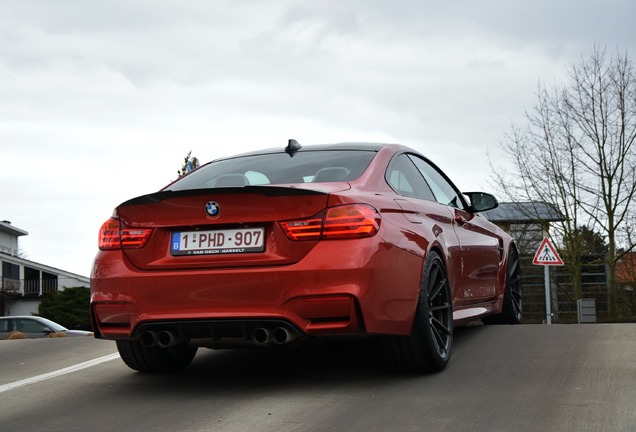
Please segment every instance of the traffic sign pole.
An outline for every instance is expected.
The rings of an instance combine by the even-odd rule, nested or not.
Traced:
[[[533,262],[534,265],[543,265],[544,267],[545,290],[546,306],[546,324],[551,325],[552,321],[551,314],[551,292],[549,271],[549,267],[553,265],[559,266],[564,264],[564,263],[555,248],[546,236],[541,243],[534,257]]]
[[[551,315],[551,300],[550,285],[549,266],[544,264],[545,293],[546,303],[546,324],[550,326],[552,322]]]

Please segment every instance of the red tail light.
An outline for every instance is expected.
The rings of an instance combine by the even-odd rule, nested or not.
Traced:
[[[280,225],[287,236],[292,240],[316,240],[320,239],[322,229],[323,217],[323,213],[321,213],[309,219],[281,222]]]
[[[371,237],[378,232],[381,218],[379,214],[372,206],[361,204],[332,207],[308,219],[281,222],[280,226],[288,237],[292,240],[305,240],[338,239]]]
[[[323,238],[326,239],[371,237],[376,234],[380,225],[380,215],[375,209],[367,205],[349,205],[345,206],[334,207],[328,210],[324,221]]]
[[[98,243],[99,249],[103,250],[126,249],[131,249],[140,248],[144,246],[148,240],[153,230],[150,228],[133,228],[125,226],[118,218],[110,218],[101,226]]]

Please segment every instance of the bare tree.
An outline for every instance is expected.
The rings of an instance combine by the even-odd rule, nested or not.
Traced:
[[[500,145],[503,155],[513,164],[509,170],[503,170],[494,166],[494,182],[510,200],[539,200],[555,205],[563,212],[565,220],[555,227],[556,240],[562,243],[571,272],[576,298],[580,297],[580,273],[581,257],[585,252],[580,233],[580,227],[601,232],[608,240],[608,287],[610,294],[610,312],[620,317],[618,284],[616,278],[616,265],[622,256],[633,249],[632,234],[634,205],[636,193],[636,71],[627,54],[608,55],[605,49],[594,47],[588,57],[583,57],[568,69],[569,79],[566,84],[548,87],[540,83],[536,105],[526,113],[524,125],[511,127]]]
[[[191,149],[184,159],[181,169],[177,171],[178,177],[182,177],[184,175],[200,166],[199,160],[195,157],[191,155]]]
[[[577,151],[568,133],[572,126],[562,107],[562,89],[556,88],[549,89],[540,83],[537,95],[537,104],[525,116],[526,122],[521,125],[513,125],[499,146],[505,159],[513,163],[509,168],[495,167],[493,163],[501,163],[500,159],[493,161],[494,155],[491,155],[495,184],[508,199],[514,202],[527,201],[538,201],[548,203],[560,209],[564,217],[563,221],[556,224],[550,234],[554,243],[561,244],[571,275],[574,298],[581,298],[581,260],[584,252],[576,229],[584,224],[582,220],[580,177],[575,155]],[[520,211],[532,211],[533,206],[519,206]],[[525,214],[530,219],[539,218],[534,214]]]

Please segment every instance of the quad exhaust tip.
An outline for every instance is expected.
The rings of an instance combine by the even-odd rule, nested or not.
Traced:
[[[255,328],[251,334],[251,342],[255,345],[259,346],[278,345],[286,344],[303,336],[297,331],[281,326],[273,328],[260,327]],[[139,337],[139,341],[142,347],[147,348],[155,347],[166,348],[179,344],[181,341],[180,336],[172,330],[144,330]]]
[[[292,335],[288,330],[283,327],[277,327],[272,333],[272,338],[274,342],[275,343],[280,345],[288,342],[292,339]]]
[[[156,337],[157,345],[161,348],[166,348],[178,344],[179,342],[178,338],[174,334],[173,332],[168,330],[158,332]]]
[[[156,331],[152,330],[148,330],[141,333],[140,338],[140,342],[143,347],[148,348],[155,346],[162,348],[166,348],[175,345],[179,343],[179,340],[173,332],[169,330]]]
[[[157,341],[157,335],[155,331],[144,331],[140,336],[140,342],[143,347],[148,348],[156,345]]]
[[[298,338],[298,334],[291,331],[284,327],[277,327],[272,330],[262,327],[258,327],[252,333],[252,341],[258,345],[272,345],[270,344],[282,345],[290,342]]]
[[[266,345],[272,343],[272,337],[271,333],[269,329],[263,328],[255,328],[252,333],[252,341],[258,345]]]

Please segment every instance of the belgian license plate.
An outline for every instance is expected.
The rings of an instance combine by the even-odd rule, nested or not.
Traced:
[[[232,254],[254,252],[262,252],[264,249],[264,228],[250,228],[230,229],[206,231],[196,231],[172,232],[170,251],[173,256],[187,255],[201,255]]]

